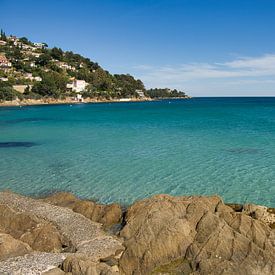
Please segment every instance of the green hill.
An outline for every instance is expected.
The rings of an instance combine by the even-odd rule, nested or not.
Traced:
[[[99,64],[71,51],[65,51],[56,47],[50,49],[46,43],[36,43],[29,41],[26,37],[18,38],[14,36],[8,36],[1,30],[0,47],[0,100],[27,99],[54,98],[59,99],[70,97],[108,99],[132,98],[147,97],[155,98],[170,97],[185,97],[184,93],[176,90],[164,89],[154,89],[146,90],[143,82],[128,74],[111,74],[102,68]]]

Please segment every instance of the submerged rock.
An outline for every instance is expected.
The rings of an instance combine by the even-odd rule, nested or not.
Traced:
[[[174,197],[166,195],[159,195],[135,203],[128,209],[126,217],[126,224],[120,234],[125,240],[124,244],[126,248],[119,262],[119,266],[123,274],[161,274],[275,274],[275,240],[274,233],[268,225],[252,218],[244,213],[238,213],[223,203],[219,197]]]

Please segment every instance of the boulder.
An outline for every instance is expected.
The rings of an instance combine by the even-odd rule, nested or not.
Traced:
[[[6,260],[7,259],[11,257],[21,256],[31,252],[32,251],[31,247],[27,244],[21,241],[14,238],[10,235],[8,234],[0,233],[0,261]]]
[[[83,215],[93,221],[101,223],[106,228],[116,224],[120,223],[122,218],[122,210],[120,204],[112,204],[108,205],[98,204],[92,201],[88,200],[81,200],[74,196],[73,194],[64,192],[59,192],[42,199],[45,202],[59,206],[71,208],[75,212]]]
[[[268,208],[264,206],[261,206],[253,204],[244,204],[242,212],[250,216],[255,219],[259,220],[271,226],[274,224],[275,224],[275,212],[273,208]]]
[[[26,243],[35,250],[47,252],[59,252],[63,250],[63,248],[69,245],[65,237],[62,236],[56,227],[52,224],[42,219],[31,213],[17,211],[4,204],[0,204],[0,223],[1,231],[7,233],[11,235],[15,238],[20,240]]]
[[[126,224],[119,235],[125,239],[124,244],[126,248],[119,261],[119,266],[122,274],[177,274],[273,274],[275,270],[275,240],[274,233],[268,225],[255,219],[244,213],[235,212],[231,207],[225,205],[219,197],[174,197],[167,195],[159,195],[137,202],[128,209],[126,216]]]
[[[117,267],[113,266],[112,267],[104,263],[98,263],[91,261],[88,257],[78,256],[70,256],[66,258],[62,264],[61,269],[66,272],[70,272],[73,275],[118,275],[119,271]]]

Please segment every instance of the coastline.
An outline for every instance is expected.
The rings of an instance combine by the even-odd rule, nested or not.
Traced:
[[[118,99],[105,99],[87,98],[80,102],[72,99],[71,98],[61,99],[55,99],[51,98],[34,100],[34,99],[25,100],[19,101],[21,100],[6,101],[0,102],[0,107],[28,106],[39,105],[49,105],[70,104],[75,104],[96,103],[117,103],[138,102],[157,101],[171,99],[171,100],[180,99],[189,99],[192,97],[187,97],[165,98],[154,98],[154,99],[146,97],[147,98],[132,98],[128,100]]]
[[[242,205],[230,204],[225,204],[219,196],[173,196],[162,194],[137,201],[125,209],[115,203],[107,205],[101,204],[88,200],[82,200],[70,193],[63,192],[55,193],[43,198],[35,198],[27,197],[8,191],[2,191],[0,197],[0,273],[7,274],[80,275],[96,274],[123,275],[142,274],[202,274],[220,274],[224,272],[228,274],[274,274],[275,262],[275,209],[251,204]]]

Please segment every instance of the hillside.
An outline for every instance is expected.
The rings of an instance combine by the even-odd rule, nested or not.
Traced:
[[[64,51],[60,48],[54,47],[50,49],[46,43],[40,43],[31,42],[25,37],[7,36],[1,29],[0,48],[0,101],[8,101],[16,99],[33,99],[33,100],[46,98],[63,99],[69,98],[78,101],[88,98],[93,98],[107,100],[127,98],[127,99],[181,97],[185,97],[185,93],[175,90],[171,90],[167,88],[146,90],[142,81],[128,74],[112,74],[102,68],[99,64],[71,51]]]

